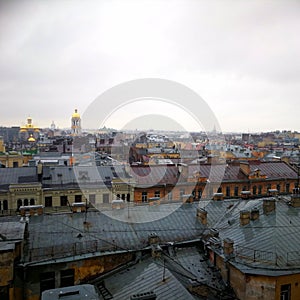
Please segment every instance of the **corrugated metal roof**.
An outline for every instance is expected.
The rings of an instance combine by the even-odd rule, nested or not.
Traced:
[[[156,232],[162,243],[198,239],[205,227],[196,220],[196,204],[186,204],[166,217],[153,222],[139,223],[134,223],[122,222],[110,217],[100,212],[94,212],[70,214],[62,215],[48,215],[38,216],[30,218],[29,227],[29,250],[26,261],[43,259],[52,257],[58,257],[84,253],[91,251],[95,252],[100,251],[124,249],[128,250],[141,249],[148,246],[148,237],[152,232]],[[145,214],[147,214],[148,206],[145,206]],[[87,224],[84,223],[86,217]],[[74,244],[76,249],[74,251]]]
[[[130,299],[131,295],[153,291],[156,295],[158,300],[173,299],[195,299],[173,275],[168,269],[165,269],[165,281],[163,281],[163,273],[164,271],[163,266],[153,263],[151,258],[148,260],[135,265],[132,267],[114,275],[105,280],[105,286],[113,296],[113,299],[119,300]]]
[[[276,200],[276,211],[269,214],[263,214],[263,203],[264,199],[258,199],[256,200],[247,201],[239,200],[206,202],[201,204],[208,212],[208,225],[219,230],[219,234],[221,239],[229,238],[233,240],[238,258],[252,265],[276,268],[284,268],[300,266],[300,233],[299,229],[300,223],[300,209],[289,206],[283,200]],[[252,221],[248,224],[243,226],[240,225],[240,211],[253,209],[258,208],[260,214],[259,219]]]

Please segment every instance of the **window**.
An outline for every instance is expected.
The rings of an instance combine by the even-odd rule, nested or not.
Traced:
[[[35,205],[35,201],[32,197],[30,200],[30,205]]]
[[[193,189],[192,194],[193,199],[197,198],[196,197],[196,191],[194,190]]]
[[[258,194],[261,195],[262,193],[262,186],[260,184],[258,187]]]
[[[125,198],[125,194],[122,194],[121,198],[124,202]]]
[[[279,193],[280,193],[281,187],[281,185],[279,184],[277,184],[276,188],[278,192]]]
[[[245,186],[243,186],[242,191],[246,191],[247,189],[247,187]]]
[[[222,193],[222,187],[219,187],[217,191],[217,193]]]
[[[0,290],[0,299],[3,300],[9,300],[9,286],[4,286],[2,287],[1,285]]]
[[[103,196],[103,203],[109,203],[109,194],[108,193],[104,193]]]
[[[280,300],[290,300],[291,298],[291,284],[287,284],[285,285],[281,285]]]
[[[171,201],[172,199],[172,192],[171,190],[168,194],[168,200]]]
[[[286,185],[286,193],[289,193],[290,191],[290,184],[288,182]]]
[[[54,289],[55,287],[55,272],[45,272],[40,274],[40,291],[41,293],[46,290],[50,289]]]
[[[180,200],[182,198],[185,193],[185,190],[184,189],[180,189]]]
[[[239,190],[238,186],[237,185],[234,189],[234,196],[238,196]]]
[[[67,206],[68,202],[68,197],[66,196],[60,196],[60,205],[63,206]]]
[[[160,199],[160,191],[155,191],[154,196],[155,197],[159,197]]]
[[[202,195],[202,189],[199,189],[198,192],[198,199],[201,199]]]
[[[256,195],[257,193],[257,187],[255,186],[253,186],[253,195]]]
[[[3,210],[8,210],[8,200],[3,200]],[[1,201],[0,203],[1,205]],[[0,299],[1,299],[1,298],[0,297]]]
[[[29,202],[27,198],[25,198],[24,201],[24,206],[28,206]]]
[[[19,199],[17,201],[17,207],[19,210],[20,206],[22,206],[22,201],[23,200]]]
[[[60,273],[60,287],[74,286],[74,269],[68,269],[66,270],[62,270]]]
[[[82,202],[82,195],[75,195],[75,202],[77,203]]]
[[[52,207],[52,196],[46,196],[45,199],[45,207]]]
[[[130,202],[130,193],[128,193],[126,197],[127,202]]]
[[[230,188],[228,185],[226,188],[226,197],[230,197]]]
[[[142,192],[142,202],[147,202],[148,201],[147,196],[147,192]]]
[[[89,194],[89,201],[91,204],[95,204],[96,196],[95,194]]]
[[[18,162],[13,162],[13,168],[18,168],[19,167]]]

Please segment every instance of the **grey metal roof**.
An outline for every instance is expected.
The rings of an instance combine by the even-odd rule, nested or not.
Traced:
[[[162,243],[190,240],[199,238],[204,228],[202,224],[196,220],[196,212],[197,204],[186,204],[164,218],[152,222],[140,223],[136,223],[122,222],[110,217],[103,213],[97,212],[80,213],[59,215],[50,215],[34,216],[30,218],[29,227],[29,250],[25,259],[27,261],[37,261],[54,257],[64,257],[91,252],[142,249],[148,246],[148,238],[149,234],[156,232]],[[83,224],[86,218],[87,223]]]
[[[105,280],[105,286],[113,296],[113,299],[118,300],[130,299],[131,295],[153,291],[157,296],[156,300],[175,299],[187,299],[194,300],[194,298],[167,268],[165,271],[165,281],[163,281],[163,265],[154,263],[152,259],[147,260],[137,264],[132,267],[114,275]]]
[[[263,214],[263,199],[258,199],[247,201],[242,200],[218,201],[201,203],[201,206],[205,207],[208,213],[208,226],[219,230],[220,239],[230,238],[234,241],[236,256],[236,260],[249,264],[255,267],[273,268],[294,268],[300,265],[300,233],[299,229],[300,223],[300,208],[295,208],[288,205],[285,201],[276,199],[276,211],[269,214]],[[240,225],[240,210],[250,210],[255,208],[259,209],[260,214],[259,219],[252,221],[248,224],[243,226]]]
[[[37,178],[35,177],[36,175],[36,167],[23,167],[21,168],[0,168],[0,186],[15,183],[19,183],[19,178],[32,178],[33,182],[35,182]]]
[[[3,236],[5,241],[12,241],[23,240],[25,227],[25,223],[18,222],[12,221],[7,222],[6,219],[1,220],[0,218],[0,232],[1,236]],[[1,237],[0,236],[0,241],[4,239]]]

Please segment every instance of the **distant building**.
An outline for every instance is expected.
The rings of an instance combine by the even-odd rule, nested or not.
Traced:
[[[39,138],[39,134],[40,130],[38,127],[33,125],[31,116],[27,118],[27,123],[24,125],[20,127],[19,135],[22,142],[34,142]]]
[[[72,113],[71,124],[71,135],[73,136],[77,136],[81,135],[81,119],[80,114],[79,114],[77,109],[76,108],[73,114]]]

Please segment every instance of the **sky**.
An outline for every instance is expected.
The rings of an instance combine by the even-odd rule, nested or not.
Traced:
[[[82,115],[96,98],[106,91],[125,82],[142,78],[159,78],[175,81],[193,90],[206,102],[214,113],[223,132],[257,132],[279,130],[300,131],[299,111],[300,81],[300,40],[299,36],[300,22],[300,1],[228,1],[145,1],[141,0],[131,1],[63,1],[0,1],[0,126],[16,126],[24,124],[28,116],[32,117],[34,125],[48,128],[53,121],[60,128],[70,127],[70,117],[76,107]],[[130,115],[132,111],[124,106],[122,114],[111,114],[104,126],[120,129],[126,124],[131,124],[133,128],[140,126],[145,128],[162,129],[167,121],[141,122],[141,116]],[[180,113],[169,114],[174,122],[190,131],[199,130],[195,122],[190,122],[189,116],[176,118]],[[157,113],[164,111],[166,116],[172,111],[172,106],[166,110],[158,105]],[[154,112],[142,108],[144,114]],[[195,112],[200,109],[195,102]]]

